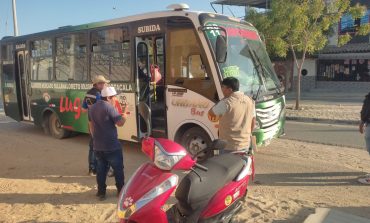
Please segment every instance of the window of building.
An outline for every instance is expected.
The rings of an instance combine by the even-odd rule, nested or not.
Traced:
[[[13,58],[13,45],[11,44],[7,44],[9,45],[2,45],[1,48],[1,53],[2,59],[1,57],[2,65],[2,70],[4,81],[13,81],[14,79],[14,68],[13,63],[14,65]]]
[[[47,80],[52,80],[53,78],[53,68],[52,47],[52,43],[51,39],[44,39],[42,40],[38,40],[31,42],[31,79],[34,80],[44,81]]]
[[[126,30],[122,28],[114,28],[114,29],[94,31],[91,36],[91,51],[92,49],[91,58],[91,77],[99,75],[103,75],[107,77],[112,81],[127,81],[131,80],[131,55],[129,38],[128,34]]]
[[[87,51],[87,36],[83,33],[78,34],[74,34],[68,35],[61,37],[56,38],[56,57],[55,61],[56,69],[56,80],[64,81],[71,80],[79,81],[83,81],[87,80],[87,63],[86,59]]]
[[[353,19],[351,15],[347,14],[343,15],[340,21],[339,33],[342,34],[349,32],[355,32],[358,28],[360,26],[364,24],[366,24],[370,22],[369,18],[370,10],[370,8],[362,18]]]
[[[319,60],[318,67],[318,72],[317,81],[351,81],[370,82],[370,59],[354,59],[350,60],[348,59],[346,60]]]

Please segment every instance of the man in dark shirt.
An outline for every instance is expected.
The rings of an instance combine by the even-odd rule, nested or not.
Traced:
[[[359,130],[361,134],[365,134],[365,141],[367,149],[370,156],[370,93],[367,95],[366,96],[362,107],[361,114],[361,122],[359,128]],[[363,177],[358,179],[359,182],[365,184],[370,185],[370,174],[367,174],[367,175]]]
[[[90,130],[94,140],[93,141],[94,150],[97,160],[97,177],[98,191],[96,195],[102,200],[105,199],[106,189],[106,174],[108,170],[108,163],[113,169],[118,193],[120,192],[124,184],[123,157],[121,145],[118,139],[117,126],[123,126],[126,120],[126,110],[121,114],[118,113],[114,106],[116,105],[116,90],[112,87],[107,87],[102,90],[102,100],[96,102],[89,110],[89,122]]]
[[[106,86],[106,84],[110,82],[109,80],[105,79],[105,77],[101,75],[97,75],[93,80],[93,88],[92,88],[88,91],[87,92],[83,101],[83,103],[82,108],[86,110],[87,110],[94,104],[99,100],[101,99],[101,93],[102,89]],[[96,167],[97,163],[96,158],[93,151],[93,139],[94,138],[90,137],[89,148],[88,160],[89,170],[89,174],[91,175],[95,175],[96,173]]]

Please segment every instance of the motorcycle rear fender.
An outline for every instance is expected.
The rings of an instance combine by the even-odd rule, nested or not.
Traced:
[[[210,218],[222,212],[227,209],[227,208],[238,200],[245,196],[250,176],[251,175],[248,175],[240,181],[233,181],[231,182],[226,185],[215,194],[201,214],[201,219],[205,219]]]

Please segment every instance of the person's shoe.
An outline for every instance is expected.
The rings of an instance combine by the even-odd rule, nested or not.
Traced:
[[[109,176],[107,177],[114,177],[114,172],[112,168],[110,168],[107,175]]]
[[[106,199],[106,193],[98,192],[97,191],[96,195],[100,201],[102,201]]]
[[[358,181],[359,182],[363,184],[370,185],[370,176],[368,176],[364,178],[359,178]]]
[[[92,176],[96,176],[96,170],[90,169],[89,171],[89,175]]]

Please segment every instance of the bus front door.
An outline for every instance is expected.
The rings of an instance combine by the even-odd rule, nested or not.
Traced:
[[[24,121],[33,121],[31,114],[30,107],[30,97],[32,93],[31,85],[30,81],[29,72],[27,66],[28,51],[22,50],[16,52],[16,76],[17,74],[16,81],[18,82],[16,85],[18,89],[17,90],[19,97],[19,101],[23,118]]]
[[[139,102],[144,102],[151,108],[151,114],[152,132],[154,137],[167,137],[167,122],[166,117],[165,90],[164,79],[165,81],[164,62],[165,61],[164,54],[164,36],[160,35],[150,35],[152,36],[136,37],[136,67],[137,73]],[[145,132],[146,128],[143,120],[139,117],[139,128],[141,132]]]

